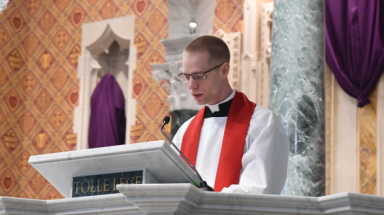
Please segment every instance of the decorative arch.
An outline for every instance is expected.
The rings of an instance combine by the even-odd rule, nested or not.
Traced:
[[[124,94],[125,100],[125,109],[127,120],[127,128],[126,133],[129,137],[130,131],[130,127],[135,124],[136,106],[136,100],[132,95],[132,89],[133,71],[136,67],[136,49],[133,44],[134,38],[134,16],[127,16],[120,18],[112,19],[96,22],[83,24],[82,35],[81,54],[78,62],[78,76],[80,80],[79,105],[75,108],[74,119],[74,132],[77,133],[77,149],[84,149],[88,148],[88,140],[90,113],[90,99],[95,88],[103,75],[107,73],[113,74],[120,86]],[[117,46],[120,52],[126,50],[126,61],[122,63],[124,68],[107,71],[100,63],[99,58],[103,55],[108,55],[112,49],[116,49]],[[129,138],[126,138],[126,144],[129,144]]]

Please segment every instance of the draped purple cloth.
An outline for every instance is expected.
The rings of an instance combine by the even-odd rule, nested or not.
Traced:
[[[126,120],[124,107],[125,105],[123,92],[113,75],[109,74],[105,74],[93,92],[91,99],[91,111],[88,141],[89,139],[89,148],[103,147],[124,144],[125,140]]]
[[[362,107],[371,102],[367,96],[375,87],[384,70],[384,0],[326,0],[326,60],[336,79],[343,90],[351,96],[358,99],[358,107]]]

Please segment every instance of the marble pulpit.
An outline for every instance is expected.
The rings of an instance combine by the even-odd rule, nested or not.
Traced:
[[[343,193],[320,197],[283,196],[271,195],[235,194],[207,192],[202,191],[190,184],[180,183],[182,184],[152,184],[130,185],[118,185],[117,188],[121,193],[115,194],[55,200],[37,200],[7,197],[0,197],[0,214],[14,215],[18,214],[90,214],[111,214],[115,215],[122,214],[150,214],[163,215],[176,214],[185,215],[189,214],[193,215],[210,214],[231,214],[236,215],[245,214],[249,215],[264,214],[274,214],[286,215],[290,214],[305,215],[335,214],[342,215],[356,215],[354,214],[376,215],[384,213],[384,197],[375,196],[352,193]]]
[[[384,197],[375,196],[352,193],[342,193],[320,197],[290,196],[224,193],[203,191],[194,186],[190,181],[199,181],[196,175],[191,169],[164,140],[144,143],[99,148],[32,156],[29,162],[58,190],[67,198],[56,200],[40,200],[9,197],[0,197],[0,214],[14,215],[21,214],[152,214],[270,214],[384,214]],[[120,192],[112,194],[98,195],[71,198],[72,180],[74,176],[94,174],[101,174],[110,172],[135,170],[140,169],[148,170],[149,179],[144,179],[142,184],[118,184],[115,188]]]

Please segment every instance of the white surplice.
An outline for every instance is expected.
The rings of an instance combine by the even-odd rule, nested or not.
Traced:
[[[285,131],[278,117],[270,110],[257,105],[252,116],[246,139],[242,161],[242,166],[239,184],[233,185],[222,190],[222,192],[239,193],[272,194],[280,194],[284,185],[286,179],[289,151],[289,141]],[[227,117],[212,117],[210,118],[205,118],[202,126],[195,167],[209,186],[214,187],[215,181],[220,155]],[[180,127],[173,140],[174,143],[181,149],[183,135],[192,119],[192,117]],[[233,93],[225,100],[215,105],[205,105],[213,112],[219,111],[219,104],[226,102],[233,98],[235,94],[235,89]]]

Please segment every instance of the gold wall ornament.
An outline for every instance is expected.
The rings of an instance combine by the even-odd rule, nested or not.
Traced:
[[[14,188],[17,183],[14,175],[9,168],[0,176],[1,184],[1,185],[6,194],[7,194]]]
[[[33,54],[39,46],[41,42],[40,41],[37,37],[32,31],[22,42],[22,44],[24,48],[29,56],[32,56]]]
[[[136,126],[131,126],[131,136],[134,137],[140,137],[142,134],[141,129],[142,131],[143,126],[141,125],[134,125]]]
[[[78,92],[78,90],[74,89],[70,95],[70,100],[72,105],[75,106],[76,106],[77,102],[78,102],[78,95],[79,97]]]
[[[19,170],[22,174],[23,175],[25,175],[27,171],[31,168],[31,166],[28,162],[30,155],[27,150],[24,150],[18,158],[17,157],[15,163]]]
[[[36,135],[33,137],[32,142],[32,146],[35,148],[38,153],[38,154],[42,154],[47,147],[51,140],[50,136],[48,134],[44,128],[45,127],[41,127]],[[51,151],[50,153],[52,153]]]
[[[40,59],[40,63],[43,68],[46,69],[50,66],[51,58],[50,54],[46,53],[45,55],[44,53]]]
[[[14,72],[17,72],[24,64],[24,63],[21,57],[19,52],[15,49],[13,51],[12,50],[8,56],[8,61],[10,66]]]
[[[145,10],[148,6],[147,1],[145,0],[138,0],[135,5],[135,8],[138,15],[140,17],[144,14]]]
[[[54,57],[48,49],[45,49],[41,55],[40,56],[36,63],[39,68],[43,74],[46,74],[53,65],[56,59]]]
[[[62,113],[62,111],[58,110],[56,110],[53,115],[53,119],[54,127],[56,128],[60,127],[65,118]]]
[[[51,78],[51,81],[55,88],[59,91],[62,89],[69,79],[69,75],[68,74],[62,66],[60,66],[56,71]]]
[[[59,131],[62,126],[67,119],[68,118],[67,116],[62,109],[58,106],[57,106],[51,115],[48,119],[49,122],[56,131]]]
[[[77,64],[78,62],[78,57],[80,56],[80,52],[75,52],[77,53],[73,53],[70,55],[71,63],[73,64]]]
[[[73,20],[76,25],[80,25],[80,23],[83,17],[83,15],[80,10],[76,10],[73,16]]]
[[[48,139],[46,134],[45,133],[41,133],[37,135],[36,138],[36,143],[38,147],[42,149],[45,146]]]
[[[29,133],[35,125],[36,124],[36,120],[33,115],[32,115],[30,111],[27,111],[20,119],[19,117],[18,123],[21,129],[25,135],[28,135]]]
[[[161,110],[164,106],[164,103],[160,98],[155,92],[153,92],[144,104],[143,107],[144,110],[152,120],[155,118],[155,117]]]
[[[47,34],[51,29],[55,23],[56,22],[56,18],[55,20],[53,16],[48,10],[43,16],[40,22],[40,27],[45,34]]]
[[[45,89],[41,91],[41,92],[36,99],[35,102],[36,107],[38,108],[41,113],[44,113],[52,102],[53,100],[52,96],[50,95],[46,89]]]
[[[2,139],[2,143],[3,143],[7,151],[3,152],[3,153],[7,154],[11,154],[19,145],[20,144],[20,140],[18,139],[17,135],[14,130],[15,129],[9,128],[4,134],[1,139]]]
[[[9,90],[7,94],[3,97],[5,102],[12,113],[13,113],[20,107],[22,102],[19,96],[19,95],[15,89],[16,88],[11,88],[13,89]]]
[[[79,89],[78,85],[73,85],[68,92],[65,98],[65,99],[72,108],[73,108],[78,105],[79,101]]]
[[[160,31],[165,25],[167,21],[167,19],[157,8],[153,13],[152,15],[146,23],[148,27],[155,36],[157,36]]]
[[[66,135],[67,143],[67,144],[72,145],[76,145],[77,141],[77,133],[71,133]]]
[[[69,16],[70,21],[71,23],[76,29],[80,27],[84,20],[88,15],[82,6],[78,3],[72,11]]]
[[[26,9],[31,17],[35,17],[34,16],[39,8],[40,8],[41,4],[42,4],[40,0],[28,0],[24,2],[24,5]]]
[[[30,95],[35,88],[38,83],[38,81],[34,74],[30,71],[20,80],[20,83],[22,87],[23,88],[27,95]]]
[[[61,27],[57,32],[54,37],[52,42],[54,43],[57,48],[61,51],[65,48],[71,38],[71,37],[67,31],[64,27]]]
[[[138,141],[140,138],[144,133],[147,128],[145,123],[139,118],[137,116],[135,123],[135,125],[130,127],[130,137],[133,142],[134,143],[138,142]]]
[[[62,138],[67,145],[70,150],[74,150],[76,146],[77,142],[77,133],[73,133],[73,128],[69,128],[67,132],[66,131]]]
[[[14,131],[12,130],[10,130],[5,134],[4,139],[6,148],[7,147],[13,149],[15,149],[17,145],[18,140]]]
[[[140,81],[136,81],[133,88],[134,96],[136,98],[138,98],[142,93],[143,89],[143,85]]]
[[[146,43],[144,38],[140,33],[136,38],[134,46],[137,48],[137,53],[141,53],[140,54],[144,53],[146,47]]]
[[[118,8],[115,3],[114,3],[110,1],[108,1],[101,10],[100,15],[105,19],[113,18],[117,12]]]
[[[12,23],[15,29],[15,31],[19,31],[21,29],[22,25],[22,20],[19,14],[18,14],[14,16],[12,20]]]
[[[77,69],[78,59],[79,55],[80,57],[81,52],[81,48],[77,43],[72,49],[69,54],[67,58],[67,59],[69,62],[73,67],[73,68]]]

